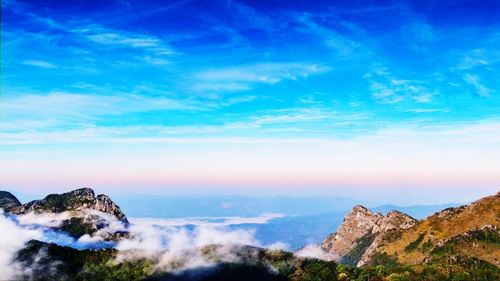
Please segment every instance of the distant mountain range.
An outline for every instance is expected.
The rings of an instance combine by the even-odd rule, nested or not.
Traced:
[[[326,221],[331,217],[334,224],[340,224],[337,230],[326,237],[323,242],[306,254],[304,248],[295,253],[235,243],[194,244],[190,247],[175,251],[168,249],[164,250],[149,246],[142,250],[134,249],[134,243],[150,243],[133,232],[127,218],[118,205],[105,195],[96,195],[89,187],[65,193],[49,195],[43,199],[23,204],[11,193],[0,190],[0,208],[4,210],[0,231],[7,233],[22,225],[27,234],[19,235],[33,238],[14,251],[8,262],[0,258],[0,279],[27,280],[500,280],[500,193],[476,201],[469,205],[446,208],[422,220],[413,218],[428,211],[430,207],[415,206],[407,208],[413,216],[395,210],[389,211],[393,206],[379,206],[372,211],[357,204],[341,221],[334,221],[339,217],[338,213],[279,218],[267,234],[277,236],[279,228],[284,238],[294,236],[294,229],[287,226],[315,221],[304,229],[317,227],[315,222]],[[39,241],[33,233],[41,227],[54,235],[66,235],[79,242],[107,241],[109,246],[102,249],[78,249],[53,243]],[[130,246],[117,249],[112,245],[125,245]],[[327,225],[318,232],[329,231]],[[153,235],[154,240],[162,239]]]

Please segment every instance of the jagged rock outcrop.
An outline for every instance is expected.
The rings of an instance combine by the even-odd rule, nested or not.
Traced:
[[[93,190],[89,188],[82,188],[65,193],[59,194],[51,194],[40,200],[34,200],[23,205],[11,194],[7,192],[2,192],[1,202],[8,208],[4,208],[8,214],[19,215],[49,215],[53,216],[52,221],[56,221],[57,226],[51,227],[65,232],[77,239],[85,235],[98,236],[106,240],[116,240],[127,236],[127,230],[128,220],[117,204],[116,204],[107,196],[102,194],[96,196]]]
[[[418,221],[407,215],[397,211],[391,211],[385,216],[379,213],[375,213],[362,206],[357,205],[345,216],[343,222],[336,232],[327,237],[320,246],[326,252],[332,256],[338,261],[355,265],[362,265],[371,257],[386,233],[390,231],[405,229],[409,228],[416,224]]]
[[[372,230],[376,224],[376,222],[382,218],[382,214],[374,213],[362,206],[358,205],[345,215],[343,222],[336,232],[327,237],[321,245],[322,249],[328,253],[333,255],[336,259],[340,259],[349,253],[361,238],[371,233]]]
[[[19,200],[13,195],[9,192],[5,191],[0,191],[0,209],[2,209],[7,212],[8,212],[17,207],[21,206],[21,204]]]
[[[101,194],[96,197],[95,204],[93,205],[93,209],[109,214],[113,215],[114,216],[120,220],[126,222],[128,222],[126,217],[124,213],[121,210],[107,195]]]

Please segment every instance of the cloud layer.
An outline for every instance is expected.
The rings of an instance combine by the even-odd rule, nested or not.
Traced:
[[[33,239],[45,242],[81,249],[96,249],[106,247],[114,247],[120,251],[115,262],[145,258],[155,262],[155,270],[169,272],[175,272],[192,268],[213,266],[220,262],[242,262],[238,252],[239,247],[246,246],[267,247],[273,249],[283,249],[285,245],[278,243],[270,245],[263,245],[256,239],[254,230],[232,229],[227,226],[245,223],[266,223],[268,220],[280,216],[275,214],[252,218],[228,217],[219,222],[215,222],[202,218],[189,221],[153,219],[132,219],[129,228],[125,229],[124,224],[112,217],[96,211],[85,210],[79,215],[97,215],[106,220],[108,226],[90,235],[86,234],[78,239],[74,239],[65,233],[57,230],[63,220],[73,217],[75,213],[67,212],[56,214],[45,213],[36,215],[32,214],[17,216],[0,214],[0,231],[2,235],[0,255],[0,279],[7,279],[12,278],[21,272],[30,273],[28,269],[13,261],[17,252],[23,248],[26,242]],[[123,239],[117,242],[104,242],[103,237],[103,231],[112,233],[116,231],[125,231],[129,232],[129,238]],[[211,254],[207,256],[205,247],[216,245]]]

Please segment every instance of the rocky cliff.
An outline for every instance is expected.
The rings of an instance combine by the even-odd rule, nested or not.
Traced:
[[[321,245],[322,249],[334,257],[338,261],[345,263],[354,265],[359,264],[364,264],[369,258],[382,240],[382,237],[389,231],[401,230],[409,228],[415,225],[418,221],[405,214],[395,211],[391,211],[385,216],[379,213],[375,213],[362,206],[357,205],[345,216],[343,222],[337,231],[326,238]]]

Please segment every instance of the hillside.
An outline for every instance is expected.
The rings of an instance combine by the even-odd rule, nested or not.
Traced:
[[[414,265],[419,264],[446,252],[481,259],[500,267],[500,192],[495,195],[486,197],[476,201],[469,205],[453,208],[449,208],[428,217],[411,228],[401,232],[388,233],[384,238],[383,244],[377,248],[377,252],[384,253],[394,257],[401,263]]]
[[[460,258],[481,260],[500,267],[500,192],[498,194],[480,199],[469,205],[445,209],[419,221],[396,211],[390,212],[385,216],[371,211],[361,206],[357,206],[345,216],[344,221],[337,231],[326,238],[321,246],[326,252],[336,255],[335,259],[340,262],[359,266],[384,263],[383,261],[394,261],[400,264],[411,265],[419,265],[445,258]]]

